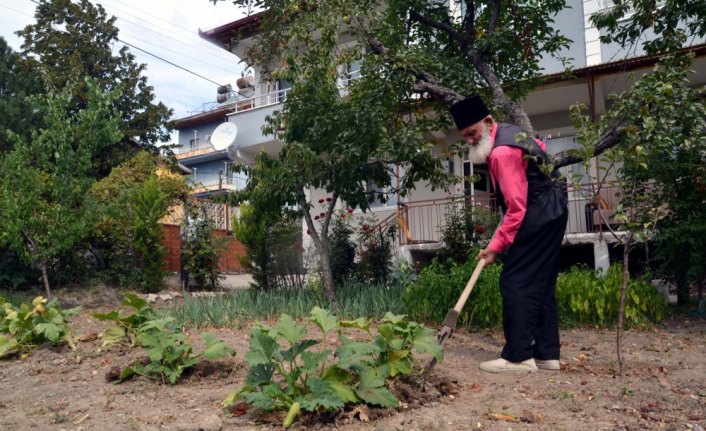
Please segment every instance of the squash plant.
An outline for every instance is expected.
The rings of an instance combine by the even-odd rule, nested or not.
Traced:
[[[125,293],[122,304],[135,310],[129,315],[115,310],[108,313],[93,313],[94,318],[104,321],[112,321],[116,325],[103,332],[103,346],[119,343],[127,343],[130,347],[143,347],[149,359],[147,363],[137,362],[123,369],[117,381],[118,384],[137,375],[174,384],[188,368],[193,367],[203,358],[213,360],[229,356],[235,356],[235,350],[224,342],[208,333],[201,334],[207,347],[203,352],[195,354],[187,337],[177,328],[173,317],[160,318],[156,311],[144,299],[133,293]]]
[[[63,310],[58,306],[56,300],[49,301],[40,295],[32,301],[31,306],[23,303],[18,308],[7,302],[0,296],[0,334],[8,334],[0,336],[0,357],[19,352],[26,352],[45,343],[60,344],[68,340],[69,327],[68,318],[80,311],[81,307]]]
[[[222,404],[227,407],[241,400],[260,410],[284,410],[289,411],[283,426],[289,427],[302,409],[308,411],[328,411],[341,408],[347,404],[361,402],[387,407],[397,407],[399,402],[388,388],[389,380],[399,376],[409,375],[420,369],[415,353],[430,353],[440,361],[444,356],[432,330],[416,323],[406,321],[404,317],[388,313],[380,322],[374,334],[371,320],[361,318],[353,321],[340,320],[322,308],[314,307],[308,319],[322,331],[321,342],[308,337],[307,327],[296,324],[288,314],[282,314],[273,328],[261,323],[256,324],[251,331],[249,351],[245,357],[249,368],[245,385],[228,396]],[[361,330],[367,337],[368,341],[357,341],[346,336],[346,331]],[[338,334],[338,345],[331,344],[331,334]]]

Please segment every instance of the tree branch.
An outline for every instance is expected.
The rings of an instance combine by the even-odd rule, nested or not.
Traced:
[[[410,12],[410,17],[415,20],[423,24],[436,29],[443,32],[447,34],[458,41],[463,45],[470,43],[470,42],[465,36],[454,29],[451,25],[434,20],[423,15],[416,11],[412,10]]]
[[[469,40],[469,45],[473,46],[475,42],[475,5],[473,0],[465,0],[466,7],[465,26],[466,35]]]
[[[502,0],[496,0],[493,4],[489,25],[488,36],[494,33],[497,27],[497,25],[501,8]]]
[[[595,157],[601,154],[607,150],[619,144],[625,133],[623,127],[616,126],[600,138],[591,157]],[[554,167],[559,168],[581,162],[585,159],[576,155],[574,150],[565,150],[564,151],[557,153],[552,159]]]

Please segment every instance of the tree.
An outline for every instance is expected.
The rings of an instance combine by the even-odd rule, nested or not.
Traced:
[[[47,127],[33,131],[29,140],[11,132],[14,149],[2,159],[0,166],[3,174],[0,180],[0,211],[4,218],[0,232],[0,243],[5,243],[25,261],[41,272],[47,297],[51,297],[49,274],[58,256],[82,246],[97,220],[98,211],[88,192],[94,181],[91,175],[93,157],[120,139],[118,115],[111,106],[119,94],[118,88],[105,95],[93,80],[88,79],[83,83],[87,96],[85,109],[70,110],[73,91],[77,85],[70,84],[60,92],[49,88],[46,95],[31,97],[30,107],[44,116]]]
[[[664,272],[676,281],[678,288],[678,304],[684,305],[689,303],[689,281],[698,281],[706,275],[706,265],[702,252],[706,247],[703,198],[704,187],[703,152],[703,93],[693,92],[681,93],[675,92],[675,96],[687,97],[687,103],[680,104],[690,119],[682,118],[677,120],[681,124],[690,128],[696,136],[689,136],[684,144],[674,137],[664,142],[655,142],[649,148],[645,162],[650,165],[649,175],[642,171],[641,176],[648,175],[663,186],[655,199],[666,203],[670,214],[660,223],[657,244],[657,258]],[[653,31],[658,37],[642,41],[642,46],[648,54],[677,52],[695,37],[704,37],[706,33],[706,6],[703,2],[684,0],[671,0],[662,5],[646,0],[633,1],[615,0],[613,8],[592,17],[592,23],[604,30],[601,40],[605,42],[615,42],[625,45],[636,44],[647,30]],[[679,106],[679,98],[670,96],[667,104]],[[688,57],[677,57],[673,64],[685,61]],[[677,83],[676,89],[683,88],[683,83]],[[698,297],[703,298],[702,286]],[[680,73],[685,75],[682,64]],[[630,14],[630,20],[625,19]]]
[[[96,254],[107,271],[108,276],[122,285],[140,285],[145,290],[156,290],[162,281],[154,275],[153,270],[161,272],[163,267],[162,255],[157,252],[149,262],[143,259],[150,256],[149,240],[157,244],[160,238],[161,226],[152,224],[146,231],[142,231],[144,220],[148,217],[158,220],[167,215],[170,208],[180,204],[188,195],[189,189],[183,177],[174,172],[164,159],[144,151],[140,151],[130,159],[113,169],[108,176],[95,183],[90,190],[91,199],[95,200],[100,209],[100,220],[91,234],[90,241]],[[138,248],[145,250],[140,255]],[[144,199],[146,195],[151,195],[150,199]],[[145,237],[145,232],[151,234]]]
[[[614,218],[622,223],[620,234],[610,228],[610,232],[623,247],[623,275],[617,327],[617,348],[620,373],[624,373],[624,362],[622,354],[622,330],[629,274],[629,252],[636,244],[644,243],[664,234],[661,230],[669,232],[663,239],[674,241],[674,245],[668,244],[662,255],[683,273],[677,277],[683,280],[688,276],[702,276],[705,266],[702,253],[706,245],[703,235],[706,231],[703,194],[706,159],[706,106],[703,102],[703,91],[689,88],[687,78],[693,57],[678,55],[667,57],[627,93],[615,96],[613,108],[594,125],[586,116],[577,115],[579,140],[590,150],[590,142],[605,129],[610,128],[618,118],[625,125],[625,132],[619,145],[606,152],[607,170],[615,169],[622,197]]]
[[[643,47],[648,54],[656,54],[675,51],[685,46],[689,40],[695,36],[703,38],[706,34],[706,3],[698,0],[669,0],[665,2],[657,2],[653,0],[612,0],[612,7],[591,17],[591,21],[597,28],[602,29],[601,41],[605,43],[616,42],[623,46],[634,44],[644,36],[646,30],[653,30],[657,37],[653,38],[648,38],[643,41]]]
[[[114,145],[105,148],[99,156],[104,166],[100,167],[100,176],[105,176],[112,167],[125,160],[136,146],[155,151],[155,143],[168,140],[171,126],[168,122],[171,112],[162,102],[155,104],[153,89],[147,85],[147,79],[143,74],[146,65],[136,63],[134,57],[125,45],[113,55],[113,46],[119,42],[118,29],[115,25],[115,17],[109,17],[101,5],[92,3],[88,0],[73,2],[69,0],[41,0],[36,7],[35,16],[37,22],[16,33],[25,39],[21,48],[26,70],[31,70],[43,80],[55,88],[62,88],[72,81],[74,76],[86,76],[94,78],[101,90],[108,92],[118,84],[123,88],[119,97],[112,104],[120,115],[120,130],[123,138]],[[82,82],[74,90],[71,109],[80,110],[86,106],[90,92]]]
[[[4,39],[0,37],[0,118],[2,118],[2,127],[0,131],[0,153],[8,152],[13,148],[7,130],[23,136],[29,138],[32,127],[40,124],[41,118],[31,111],[26,99],[28,95],[41,93],[43,89],[42,83],[30,74],[22,70],[18,55],[9,47]]]

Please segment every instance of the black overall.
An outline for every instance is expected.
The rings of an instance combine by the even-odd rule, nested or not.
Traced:
[[[530,358],[541,359],[559,359],[559,338],[557,309],[555,289],[559,266],[560,248],[568,219],[567,200],[559,181],[541,171],[540,165],[549,163],[548,157],[535,140],[525,134],[516,125],[499,124],[494,147],[511,146],[523,149],[530,158],[526,172],[528,187],[527,206],[525,215],[519,230],[512,244],[507,250],[499,283],[503,302],[503,324],[506,343],[500,357],[511,362],[520,362]],[[505,213],[507,208],[496,177],[494,191],[501,207]]]

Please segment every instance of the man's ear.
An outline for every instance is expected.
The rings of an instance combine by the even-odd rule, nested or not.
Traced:
[[[483,123],[484,122],[486,126],[491,127],[492,127],[494,123],[494,119],[489,115],[483,119]]]

